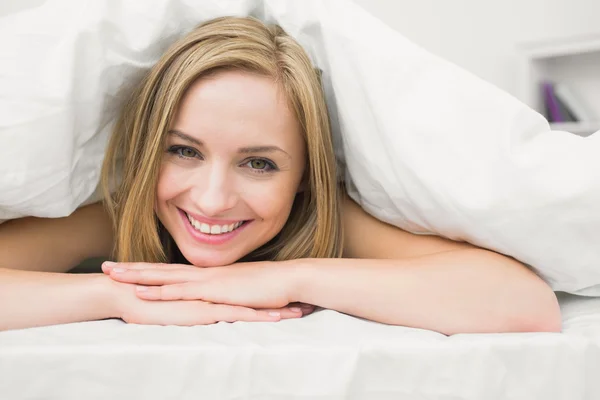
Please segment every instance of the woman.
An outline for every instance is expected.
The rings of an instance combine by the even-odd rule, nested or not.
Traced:
[[[171,47],[141,83],[124,108],[109,145],[103,172],[106,203],[82,208],[67,218],[49,220],[26,218],[1,225],[0,302],[11,305],[0,310],[1,329],[109,318],[144,324],[198,325],[223,321],[275,321],[309,314],[315,305],[380,322],[434,330],[447,334],[466,332],[560,331],[560,314],[556,298],[547,284],[515,259],[441,237],[414,235],[376,220],[348,198],[338,184],[328,116],[319,77],[302,48],[281,30],[248,18],[222,18],[204,24]],[[62,274],[85,258],[111,255],[115,261],[103,264],[103,274],[72,275]],[[120,170],[116,193],[108,190]]]

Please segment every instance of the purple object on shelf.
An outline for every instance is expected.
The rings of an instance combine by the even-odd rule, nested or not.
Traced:
[[[552,82],[546,81],[542,83],[544,95],[544,99],[548,110],[550,122],[564,122],[565,120],[564,116],[560,113],[560,107],[558,101],[554,92],[554,86]]]

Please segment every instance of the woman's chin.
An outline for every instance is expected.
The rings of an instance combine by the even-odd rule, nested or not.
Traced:
[[[182,251],[182,253],[187,260],[193,265],[197,267],[219,267],[232,264],[236,262],[239,258],[235,257],[231,257],[231,253],[229,254],[205,254],[200,254],[193,252],[189,252]]]

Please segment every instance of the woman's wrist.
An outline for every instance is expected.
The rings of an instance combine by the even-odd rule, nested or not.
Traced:
[[[114,282],[110,277],[104,274],[90,274],[89,281],[91,300],[91,306],[95,308],[99,311],[99,319],[120,318],[120,312],[118,308],[118,300],[117,298],[118,292]]]
[[[288,288],[290,302],[302,302],[312,304],[307,297],[305,288],[310,280],[311,263],[312,259],[295,259],[282,262],[282,273],[285,284]]]

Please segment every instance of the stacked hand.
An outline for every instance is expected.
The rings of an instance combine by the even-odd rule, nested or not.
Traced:
[[[128,263],[107,263],[102,266],[103,272],[110,277],[119,294],[115,299],[115,306],[120,318],[129,323],[161,325],[183,325],[187,326],[211,324],[222,321],[230,322],[241,321],[278,321],[282,319],[299,318],[314,311],[314,306],[294,302],[291,293],[291,283],[287,277],[292,274],[282,273],[280,268],[272,268],[277,263],[240,263],[222,267],[202,268],[176,264]]]

